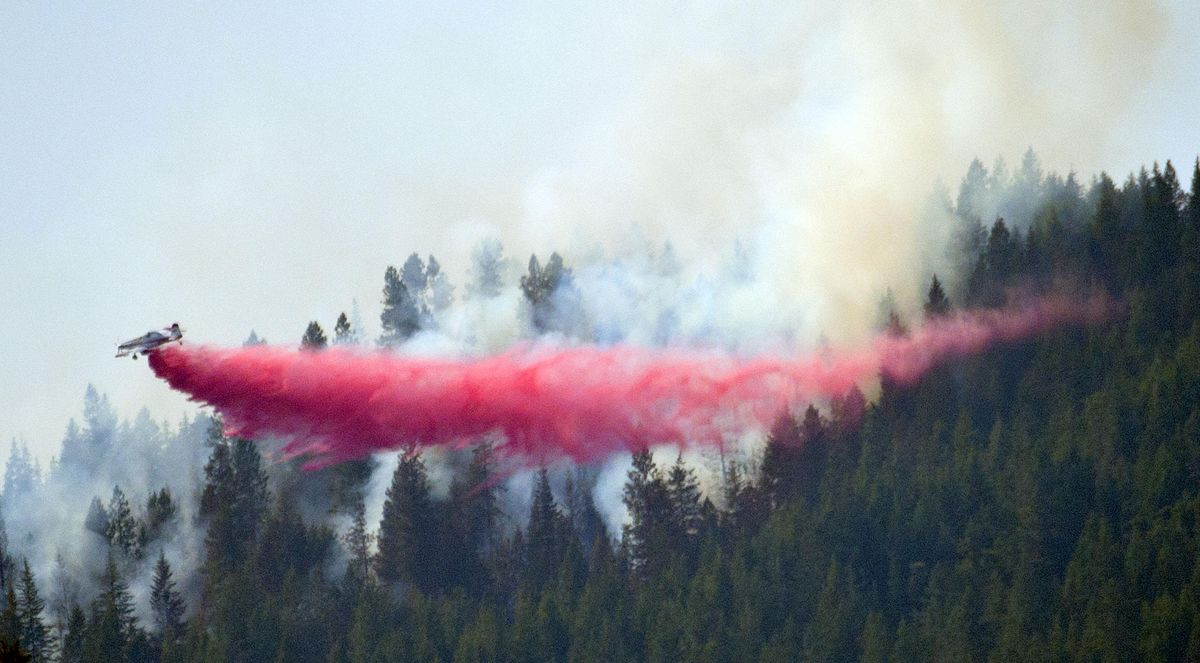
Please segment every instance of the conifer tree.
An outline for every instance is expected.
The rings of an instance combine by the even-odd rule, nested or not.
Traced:
[[[770,500],[772,507],[777,508],[798,494],[801,481],[801,433],[797,420],[788,412],[784,412],[776,420],[768,436],[762,462],[762,472],[761,485]]]
[[[930,287],[926,301],[924,305],[924,311],[926,319],[933,319],[945,316],[950,312],[950,304],[945,292],[936,274],[932,278]]]
[[[133,613],[133,601],[126,583],[121,576],[114,559],[110,553],[100,581],[100,594],[92,605],[92,615],[87,628],[83,646],[84,660],[127,661],[133,645],[137,628]]]
[[[236,437],[232,442],[232,467],[234,484],[231,496],[232,500],[234,532],[235,536],[247,545],[253,545],[260,530],[262,521],[268,510],[268,478],[263,468],[261,455],[253,441]]]
[[[317,321],[311,321],[308,325],[301,340],[301,348],[307,350],[319,350],[325,348],[328,344],[328,340],[322,328]]]
[[[87,514],[84,522],[85,528],[109,540],[109,531],[110,521],[107,508],[105,507],[99,497],[93,497]]]
[[[565,547],[566,522],[553,496],[546,468],[542,467],[538,472],[531,498],[531,509],[525,536],[526,548],[526,586],[532,591],[538,590],[555,575]]]
[[[492,475],[494,458],[494,444],[489,440],[485,440],[473,447],[471,460],[466,472],[465,480],[461,485],[462,494],[459,499],[466,540],[473,550],[484,552],[494,549],[499,537],[498,526],[501,515],[499,495],[504,487],[496,484]]]
[[[150,540],[155,540],[167,534],[173,527],[177,512],[177,507],[173,499],[169,488],[165,486],[158,491],[151,493],[147,501],[146,514],[146,530]]]
[[[685,464],[680,453],[667,475],[667,489],[671,504],[675,531],[681,539],[679,546],[689,545],[701,534],[703,526],[702,504],[699,483],[694,471]]]
[[[85,614],[77,603],[70,607],[69,615],[64,631],[61,655],[61,663],[85,663],[85,640],[87,627]]]
[[[11,442],[9,457],[5,469],[3,485],[3,499],[4,505],[12,509],[19,499],[31,495],[40,478],[31,454],[25,444],[18,444],[15,438]]]
[[[137,520],[133,514],[128,500],[119,486],[114,486],[113,493],[107,511],[109,518],[105,534],[110,543],[126,557],[132,559],[140,558],[140,553]]]
[[[574,289],[572,270],[565,267],[562,257],[555,251],[543,268],[536,255],[531,255],[527,274],[520,278],[520,287],[531,310],[531,320],[534,330],[539,333],[554,331],[566,332],[572,322],[570,318],[578,312],[568,305],[577,295]]]
[[[24,559],[19,588],[17,612],[20,625],[20,641],[35,663],[53,660],[55,647],[48,628],[43,619],[45,604],[39,593],[33,574],[27,559]]]
[[[440,313],[449,307],[453,301],[454,286],[449,281],[447,276],[434,256],[430,255],[426,264],[426,279],[428,294],[428,305],[433,313]]]
[[[406,583],[427,590],[435,584],[437,559],[434,551],[436,531],[428,481],[423,461],[418,453],[406,453],[401,456],[385,499],[378,537],[378,552],[375,560],[376,576],[385,584]]]
[[[16,581],[16,576],[15,561],[10,553],[7,532],[7,528],[4,520],[3,509],[0,507],[0,592],[2,592],[7,588],[13,586]]]
[[[568,520],[581,547],[586,558],[593,554],[592,547],[597,538],[608,539],[607,528],[594,502],[592,490],[593,479],[587,476],[583,468],[575,468],[574,476],[569,472],[564,483],[564,494]]]
[[[381,322],[382,334],[379,340],[380,345],[395,345],[408,339],[420,329],[421,313],[416,299],[402,280],[400,274],[395,267],[389,266],[385,273],[385,283],[383,291],[383,309],[381,313]]]
[[[183,626],[182,618],[186,609],[181,595],[176,589],[172,571],[163,551],[160,550],[160,556],[156,564],[150,591],[150,602],[155,631],[161,641],[174,641],[181,637]]]
[[[347,579],[353,591],[357,592],[366,587],[371,581],[371,570],[370,547],[372,538],[371,534],[367,531],[365,519],[365,509],[362,497],[358,496],[351,506],[351,526],[343,536],[342,540],[349,558],[347,566]]]
[[[496,240],[484,240],[473,250],[471,274],[472,280],[467,289],[467,295],[472,298],[483,299],[490,299],[498,296],[503,286],[503,274],[507,266],[507,261],[503,255],[503,248],[500,242]]]
[[[223,435],[221,421],[214,419],[209,432],[209,440],[212,450],[205,468],[205,483],[200,502],[200,519],[207,524],[206,540],[207,560],[211,571],[228,570],[247,558],[256,544],[261,522],[267,510],[267,477],[261,466],[261,458],[252,441],[241,439],[229,440]]]
[[[672,549],[672,543],[677,540],[673,530],[674,515],[667,486],[648,449],[642,449],[633,453],[633,466],[628,472],[623,494],[623,501],[628,510],[630,521],[623,530],[624,545],[628,548],[630,566],[636,578],[644,582],[653,578],[665,567]]]
[[[243,343],[243,347],[251,347],[263,345],[267,343],[265,339],[259,337],[253,329]]]
[[[346,345],[354,343],[354,332],[351,327],[351,324],[345,312],[341,312],[337,318],[334,329],[334,345]]]
[[[426,268],[418,254],[413,252],[406,260],[401,269],[401,281],[406,287],[409,293],[418,304],[419,309],[425,302],[428,282]]]

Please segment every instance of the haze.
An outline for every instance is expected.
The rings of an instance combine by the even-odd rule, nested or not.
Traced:
[[[1070,2],[1051,9],[1030,1],[997,11],[976,3],[808,3],[700,3],[682,12],[672,4],[498,3],[246,8],[232,4],[150,8],[130,2],[99,6],[7,3],[0,7],[0,265],[4,370],[0,372],[0,438],[24,440],[44,464],[58,447],[67,419],[78,414],[88,382],[109,395],[126,418],[143,406],[171,422],[191,408],[138,362],[114,360],[112,343],[179,320],[197,340],[237,345],[253,330],[273,343],[297,343],[309,319],[327,326],[357,298],[370,336],[376,334],[383,270],[415,251],[435,254],[461,285],[471,249],[481,238],[498,237],[517,260],[558,249],[574,265],[669,239],[697,271],[726,259],[705,249],[735,235],[750,245],[776,296],[798,311],[804,332],[854,335],[885,287],[910,296],[924,282],[937,229],[919,229],[911,193],[962,173],[971,158],[1016,160],[1031,145],[1050,169],[1123,176],[1149,155],[1190,165],[1199,142],[1199,53],[1187,31],[1200,20],[1195,4]]]

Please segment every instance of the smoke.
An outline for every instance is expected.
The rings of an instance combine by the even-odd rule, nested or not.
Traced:
[[[879,297],[890,287],[902,300],[914,300],[932,272],[955,278],[943,249],[952,220],[946,215],[922,215],[922,202],[936,179],[943,178],[952,189],[973,156],[1007,155],[1015,163],[1030,144],[1055,169],[1127,166],[1116,152],[1130,103],[1152,69],[1168,23],[1157,3],[993,3],[963,0],[955,2],[780,3],[710,3],[680,19],[675,12],[655,31],[654,62],[606,110],[568,159],[542,168],[527,187],[516,213],[491,215],[494,231],[521,248],[553,245],[579,257],[597,245],[618,253],[642,239],[674,241],[687,266],[714,260],[713,249],[739,238],[753,253],[759,284],[746,292],[776,310],[800,309],[805,331],[843,338],[867,329]]]
[[[489,433],[502,433],[501,451],[539,462],[566,457],[579,462],[597,461],[615,453],[650,445],[717,447],[730,435],[765,426],[782,411],[798,402],[837,395],[882,373],[900,382],[912,382],[940,361],[981,351],[993,343],[1017,340],[1062,324],[1098,321],[1110,308],[1101,300],[1074,301],[1064,298],[1047,298],[999,310],[967,312],[931,321],[906,337],[882,335],[868,344],[794,357],[765,355],[742,357],[718,351],[666,348],[532,345],[488,357],[464,359],[417,357],[384,352],[366,353],[339,348],[316,352],[262,346],[228,349],[206,346],[170,347],[150,355],[150,365],[171,387],[220,411],[231,434],[254,438],[277,436],[289,438],[285,453],[310,457],[310,465],[317,466],[389,449],[467,444]]]

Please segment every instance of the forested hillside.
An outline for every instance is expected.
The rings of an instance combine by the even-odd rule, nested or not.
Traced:
[[[781,414],[759,453],[726,457],[711,488],[681,456],[637,452],[622,493],[629,520],[611,532],[593,500],[594,470],[554,465],[539,471],[519,519],[504,518],[506,466],[486,441],[438,462],[454,471],[433,476],[421,454],[400,454],[378,522],[366,522],[368,481],[381,459],[365,459],[310,472],[266,459],[260,443],[223,437],[221,423],[204,416],[172,428],[144,418],[122,425],[101,395],[89,390],[82,427],[72,424],[55,465],[44,474],[17,444],[6,470],[3,500],[9,536],[0,538],[1,653],[37,661],[651,661],[1200,660],[1200,161],[1185,189],[1170,162],[1131,176],[1120,185],[1103,174],[1089,184],[1041,171],[1031,152],[1015,171],[972,163],[955,197],[933,195],[929,213],[953,220],[952,272],[932,278],[920,314],[931,319],[959,309],[1002,305],[1017,293],[1103,291],[1120,304],[1120,313],[1101,325],[1066,328],[942,366],[910,386],[880,376],[880,385]],[[435,260],[416,258],[386,272],[381,344],[399,343],[434,321],[455,293]],[[534,257],[519,285],[532,331],[575,335],[580,296],[567,263],[555,253],[544,266]],[[484,246],[463,296],[494,297],[501,277],[499,246]],[[314,353],[331,343],[365,342],[344,313],[328,333],[315,321],[304,331],[303,346]],[[67,493],[91,472],[104,476],[104,495]],[[898,335],[921,323],[891,309],[882,324]],[[51,501],[70,514],[37,510]],[[191,474],[166,474],[164,467],[189,467]]]

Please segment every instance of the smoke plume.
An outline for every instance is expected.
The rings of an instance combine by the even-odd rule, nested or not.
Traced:
[[[583,463],[649,444],[672,444],[680,447],[720,445],[728,434],[764,426],[786,408],[802,401],[838,395],[882,373],[900,382],[911,382],[941,361],[981,351],[993,343],[1018,340],[1059,325],[1096,321],[1110,309],[1104,301],[1049,298],[1006,309],[966,312],[932,321],[906,336],[882,335],[865,345],[794,357],[764,355],[745,358],[716,351],[615,346],[550,347],[533,345],[478,359],[419,358],[386,352],[366,353],[337,348],[321,351],[297,351],[265,346],[225,349],[208,346],[171,347],[150,355],[151,368],[171,386],[219,410],[231,434],[253,438],[276,436],[290,438],[285,453],[310,457],[314,467],[387,449],[464,444],[488,433],[503,433],[502,449],[517,457],[544,460],[566,457]]]

